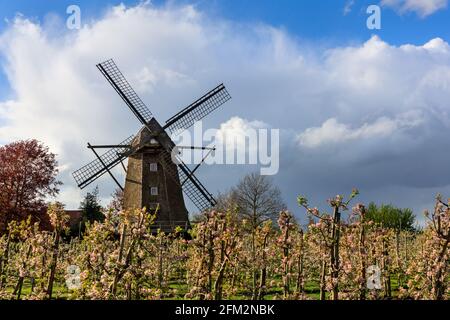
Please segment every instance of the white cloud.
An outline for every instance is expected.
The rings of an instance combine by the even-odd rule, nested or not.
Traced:
[[[448,4],[448,0],[382,0],[381,4],[385,6],[391,7],[399,11],[401,14],[409,12],[414,12],[420,16],[425,17],[430,15],[438,11],[446,8]]]
[[[257,163],[259,129],[269,129],[269,125],[259,120],[254,120],[250,121],[236,116],[234,116],[219,125],[218,129],[213,129],[203,128],[203,122],[197,122],[193,128],[194,136],[188,131],[183,132],[178,136],[172,137],[176,144],[185,146],[190,145],[198,146],[205,145],[216,148],[216,150],[206,161],[207,164],[220,163],[236,164],[237,158],[245,164],[249,162],[244,160],[251,154],[254,160],[253,165]],[[183,150],[182,160],[187,164],[198,163],[205,154],[205,151]]]
[[[249,132],[255,132],[259,129],[264,128],[269,128],[269,125],[262,121],[256,120],[251,121],[235,116],[227,121],[221,124],[218,130],[217,135],[219,139],[219,143],[226,144],[229,148],[233,148],[237,145],[232,141],[236,140],[238,146],[245,146],[246,140]]]
[[[312,148],[331,143],[339,144],[350,140],[354,140],[376,138],[383,138],[393,134],[398,130],[402,130],[414,127],[420,125],[423,121],[419,112],[411,112],[407,114],[402,114],[394,119],[383,117],[377,119],[372,123],[365,123],[361,126],[353,129],[348,125],[340,123],[334,118],[328,119],[319,127],[314,127],[306,129],[306,130],[298,135],[298,141],[301,146]]]
[[[63,23],[59,33],[20,17],[11,23],[0,37],[0,54],[12,91],[12,100],[0,101],[0,143],[31,137],[45,141],[58,156],[64,184],[60,199],[72,207],[78,207],[81,198],[69,173],[94,158],[86,147],[86,142],[105,144],[116,143],[139,129],[139,124],[95,67],[97,63],[112,57],[157,118],[161,123],[223,80],[234,99],[205,119],[204,125],[241,132],[246,126],[257,127],[261,125],[284,129],[281,135],[282,153],[279,180],[289,204],[295,206],[296,193],[306,189],[320,201],[354,186],[365,187],[362,194],[381,196],[387,186],[400,185],[419,195],[422,189],[450,191],[445,178],[447,165],[442,162],[448,158],[450,125],[450,50],[447,41],[436,38],[423,45],[393,46],[375,36],[359,45],[335,47],[323,52],[299,42],[284,31],[265,25],[244,25],[209,17],[190,6],[154,7],[148,4],[130,8],[119,5],[77,32],[65,31]],[[241,174],[230,174],[238,168],[210,168],[199,169],[199,175],[212,192],[224,189],[237,181]],[[110,195],[114,187],[109,176],[98,179],[103,198]],[[422,207],[423,199],[413,195],[398,198],[408,205]],[[345,177],[332,175],[322,168],[331,167],[338,172],[348,170],[350,162],[352,167]],[[330,142],[340,146],[334,157],[325,157]],[[342,142],[355,141],[355,145]]]

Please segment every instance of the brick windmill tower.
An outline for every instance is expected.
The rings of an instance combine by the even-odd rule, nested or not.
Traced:
[[[176,146],[168,134],[167,129],[172,133],[180,133],[216,109],[231,98],[223,84],[218,86],[185,108],[169,119],[161,126],[133,89],[112,60],[108,60],[97,65],[97,67],[127,105],[143,126],[137,134],[129,137],[117,145],[87,145],[98,158],[72,173],[79,187],[83,189],[104,174],[108,173],[124,194],[124,209],[145,208],[150,211],[158,208],[155,227],[169,233],[177,226],[184,228],[189,227],[189,219],[183,196],[183,192],[201,212],[214,206],[216,201],[194,174],[200,165],[213,149],[202,147],[189,147],[187,148],[208,150],[207,154],[195,168],[191,169],[179,158],[179,149],[184,147]],[[110,170],[121,163],[126,173],[125,188],[121,185]],[[97,154],[97,149],[105,148],[110,149],[101,155]],[[128,164],[126,168],[123,161],[128,157]]]

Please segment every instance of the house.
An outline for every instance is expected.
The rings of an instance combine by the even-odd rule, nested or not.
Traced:
[[[79,226],[80,228],[80,223],[82,220],[82,211],[80,210],[65,210],[66,214],[70,215],[69,216],[69,228],[72,230],[78,230]]]

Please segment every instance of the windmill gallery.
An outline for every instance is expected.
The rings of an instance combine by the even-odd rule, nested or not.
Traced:
[[[124,209],[139,209],[144,207],[151,212],[157,211],[155,226],[165,232],[171,232],[176,226],[184,228],[189,227],[188,212],[185,205],[182,193],[183,191],[201,212],[216,205],[216,200],[194,174],[201,163],[191,170],[180,158],[175,151],[179,149],[168,135],[167,130],[171,133],[180,133],[216,109],[231,98],[223,84],[218,86],[167,120],[163,126],[158,122],[127,81],[112,59],[96,65],[97,67],[143,126],[137,134],[129,137],[116,145],[88,145],[95,155],[96,159],[74,172],[73,176],[79,188],[84,188],[107,172],[123,192],[123,203]],[[120,163],[127,174],[124,188],[115,177],[111,170]],[[97,149],[109,149],[99,156]],[[209,149],[204,147],[196,147],[190,146],[189,149]],[[128,158],[127,168],[123,161]]]

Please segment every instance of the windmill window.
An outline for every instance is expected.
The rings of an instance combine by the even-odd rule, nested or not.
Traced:
[[[152,172],[156,172],[157,170],[157,163],[150,163],[150,171]]]
[[[158,195],[158,188],[156,187],[151,187],[151,195],[154,196]]]

